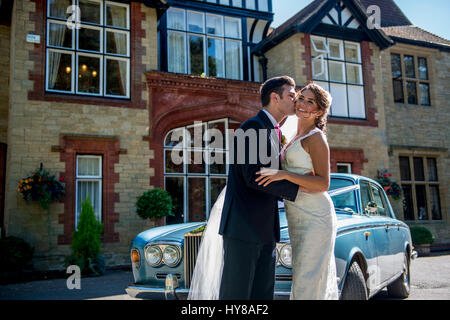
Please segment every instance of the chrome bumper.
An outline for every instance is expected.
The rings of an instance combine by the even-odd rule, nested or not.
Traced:
[[[165,288],[154,288],[139,284],[131,284],[125,289],[128,295],[134,298],[148,299],[157,300],[186,300],[190,291],[189,289],[178,288],[178,281],[176,277],[170,274],[166,275]],[[288,300],[291,292],[278,291],[274,293],[274,300]]]

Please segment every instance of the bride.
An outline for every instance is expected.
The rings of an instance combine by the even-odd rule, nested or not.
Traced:
[[[263,169],[257,173],[256,181],[264,186],[278,180],[288,180],[298,185],[307,192],[299,192],[297,199],[293,202],[285,200],[285,206],[290,240],[292,248],[292,269],[293,277],[290,299],[326,300],[331,299],[338,299],[338,293],[334,252],[337,224],[333,203],[327,192],[330,182],[329,149],[325,134],[326,128],[326,119],[332,100],[330,94],[314,83],[309,83],[299,92],[295,107],[298,120],[297,135],[283,148],[281,156],[283,170]],[[192,279],[190,291],[188,299],[203,300],[218,299],[223,263],[223,241],[218,232],[226,187],[219,196],[211,211],[209,220],[204,233]]]

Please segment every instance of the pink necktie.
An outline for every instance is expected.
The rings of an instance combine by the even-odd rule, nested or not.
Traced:
[[[279,127],[280,126],[276,126],[274,128],[277,132],[279,137],[279,141],[281,145],[281,138],[282,136],[281,131]]]

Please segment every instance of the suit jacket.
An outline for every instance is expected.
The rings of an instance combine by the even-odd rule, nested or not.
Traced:
[[[265,187],[261,186],[254,180],[258,177],[255,173],[263,167],[268,167],[268,164],[263,165],[258,155],[255,164],[249,150],[259,152],[260,147],[266,144],[266,150],[276,153],[277,161],[276,165],[279,169],[279,143],[273,140],[278,138],[276,134],[273,138],[270,133],[275,129],[264,111],[260,111],[256,116],[245,121],[240,128],[247,133],[249,129],[258,130],[267,130],[266,141],[264,136],[257,134],[256,146],[249,138],[245,140],[244,149],[239,149],[237,135],[234,136],[234,160],[229,169],[226,194],[220,223],[219,234],[228,237],[258,244],[265,244],[280,241],[278,206],[278,200],[285,199],[294,201],[298,191],[298,185],[285,180],[273,182]],[[244,163],[237,162],[245,157]],[[277,147],[273,148],[274,142]]]

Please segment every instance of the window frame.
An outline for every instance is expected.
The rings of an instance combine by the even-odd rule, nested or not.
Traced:
[[[131,100],[131,94],[131,9],[129,4],[119,2],[104,0],[91,0],[100,4],[100,23],[84,22],[80,19],[80,28],[67,29],[72,33],[72,48],[61,47],[49,44],[50,40],[49,32],[51,23],[60,24],[66,24],[67,20],[63,18],[59,17],[50,16],[50,1],[46,2],[46,11],[45,22],[46,28],[45,51],[45,75],[44,73],[45,92],[77,96],[89,96],[103,98],[107,99],[111,98],[123,100]],[[53,89],[49,88],[49,65],[50,52],[57,52],[65,54],[69,54],[72,56],[71,67],[71,86],[70,91]],[[78,59],[79,55],[85,56],[90,55],[100,57],[98,76],[100,77],[99,84],[99,93],[78,92],[79,85],[77,77],[79,73],[78,66]],[[126,86],[125,95],[106,94],[106,65],[108,57],[114,60],[127,60],[126,75]],[[100,31],[100,50],[96,51],[88,50],[79,48],[79,30],[82,28],[95,29]],[[107,42],[107,32],[117,32],[126,34],[127,44],[127,54],[108,53],[106,48]],[[118,7],[122,7],[126,9],[126,28],[108,25],[107,22],[107,8],[109,4]],[[71,5],[79,5],[79,0],[72,0]]]
[[[76,162],[75,169],[75,229],[76,230],[78,223],[79,219],[79,215],[77,211],[78,207],[78,202],[79,182],[88,182],[90,181],[95,182],[99,182],[99,198],[97,199],[99,204],[99,212],[95,212],[95,207],[94,212],[97,221],[101,222],[103,218],[103,208],[102,204],[103,194],[103,156],[99,155],[77,154],[75,161]],[[99,159],[99,171],[100,175],[96,176],[90,176],[86,175],[79,176],[78,171],[78,163],[80,158],[84,158]],[[81,209],[80,212],[81,215]]]
[[[228,177],[229,167],[227,160],[229,155],[229,139],[228,135],[229,125],[229,118],[221,118],[194,124],[190,124],[180,127],[174,128],[167,132],[163,141],[163,162],[164,168],[163,172],[164,178],[164,187],[166,190],[166,178],[183,178],[183,213],[184,223],[189,222],[190,213],[189,212],[189,191],[188,184],[189,178],[201,178],[205,179],[205,193],[206,209],[205,216],[208,220],[213,203],[211,203],[211,179],[224,179],[226,183]],[[206,142],[210,141],[209,128],[209,124],[224,122],[225,128],[225,135],[224,148],[216,148],[212,147]],[[182,150],[183,154],[183,172],[166,172],[166,151],[175,150]],[[211,165],[204,161],[204,156],[205,152],[209,156],[211,152],[224,152],[224,159],[225,173],[211,173]],[[205,126],[207,131],[201,131],[204,138],[206,133],[206,141],[201,141],[206,145],[201,147],[189,146],[187,140],[187,133],[189,128],[200,126]],[[188,153],[191,152],[202,152],[202,162],[205,167],[204,173],[189,172]],[[183,141],[181,146],[177,146],[177,142],[170,146],[166,146],[166,141],[170,134],[176,130],[183,130],[181,136]]]
[[[430,71],[430,62],[431,60],[428,54],[422,54],[407,52],[403,52],[392,51],[390,54],[390,72],[392,80],[392,101],[396,104],[401,104],[410,106],[429,107],[433,106],[432,102],[431,91],[431,87],[432,89],[430,74],[432,74]],[[400,56],[400,67],[401,75],[397,77],[393,77],[392,70],[392,56],[394,55]],[[406,76],[406,72],[405,59],[406,56],[413,57],[414,71],[414,78]],[[402,91],[403,101],[399,102],[395,101],[395,94],[394,81],[402,81]],[[408,100],[408,83],[414,83],[415,85],[416,97],[417,103],[410,103]],[[419,71],[419,59],[425,59],[427,68],[426,71],[427,75],[427,79],[421,79]],[[428,85],[428,104],[422,104],[421,84]]]
[[[166,38],[165,42],[167,46],[166,54],[167,56],[167,72],[171,72],[171,65],[170,54],[171,50],[169,36],[172,33],[182,34],[184,39],[184,66],[185,74],[191,74],[191,65],[190,44],[189,37],[194,36],[201,37],[203,42],[203,70],[202,74],[206,76],[211,76],[210,74],[208,59],[208,39],[222,40],[222,63],[223,77],[212,76],[216,78],[238,80],[244,80],[244,55],[243,51],[244,35],[242,20],[243,19],[230,16],[195,10],[176,7],[172,7],[167,10],[166,15],[169,15],[171,11],[177,11],[183,14],[184,25],[182,30],[169,27],[168,19],[166,17]],[[240,62],[239,73],[239,78],[229,78],[227,72],[226,45],[227,41],[239,42],[239,58]],[[203,31],[199,32],[189,31],[188,26],[188,13],[201,14],[202,18]],[[219,35],[209,33],[207,29],[207,16],[220,17],[221,29],[222,33]],[[239,24],[239,37],[226,36],[226,19],[237,21]]]
[[[331,87],[333,84],[338,87],[345,87],[345,109],[347,116],[337,113],[340,111],[336,110],[333,115],[333,106],[331,106],[329,117],[336,119],[361,120],[368,120],[368,114],[364,78],[364,72],[361,48],[361,43],[352,41],[315,35],[311,35],[311,40],[312,50],[320,54],[316,56],[311,56],[312,74],[313,80],[320,85],[326,84],[325,90],[331,93]],[[362,93],[361,100],[364,104],[361,109],[352,109],[350,105],[351,89],[355,87],[359,87]],[[359,66],[359,71],[360,83],[349,82],[347,75],[347,66]],[[322,55],[326,56],[319,59],[322,60],[322,69],[325,65],[325,70],[321,70],[325,73],[325,79],[321,79],[315,78],[314,67],[316,57]],[[342,81],[330,80],[330,64],[334,64],[341,64]],[[357,47],[357,57],[358,61],[347,60],[346,53],[346,45]],[[338,43],[339,47],[340,57],[332,57],[330,54],[330,43]],[[325,50],[317,49],[315,41],[324,44]],[[364,116],[357,116],[363,109]]]
[[[337,170],[339,170],[338,166],[345,167],[347,168],[347,172],[344,173],[349,174],[353,173],[352,172],[352,163],[350,162],[338,162],[336,163],[337,173],[341,173]]]
[[[411,190],[411,194],[413,214],[414,219],[412,220],[408,219],[407,221],[443,221],[443,210],[441,193],[442,187],[441,181],[439,178],[438,165],[439,157],[435,155],[418,154],[408,154],[400,153],[397,158],[400,171],[400,158],[403,157],[408,158],[409,164],[409,176],[410,180],[403,180],[400,174],[400,187],[409,186]],[[417,204],[418,199],[416,186],[425,186],[425,192],[427,211],[426,210],[427,219],[419,219],[419,212]],[[439,191],[438,196],[440,212],[440,219],[433,219],[431,204],[431,186],[437,186]],[[416,180],[414,169],[414,158],[421,158],[423,167],[424,180]],[[430,180],[430,177],[428,169],[428,159],[434,159],[436,167],[436,180]]]

